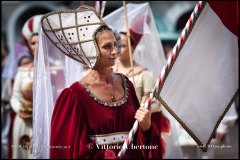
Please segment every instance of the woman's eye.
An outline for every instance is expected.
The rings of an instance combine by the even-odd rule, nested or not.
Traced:
[[[102,47],[105,49],[111,49],[113,47],[110,45],[106,45]]]
[[[122,43],[121,47],[124,48],[127,46],[123,44]]]

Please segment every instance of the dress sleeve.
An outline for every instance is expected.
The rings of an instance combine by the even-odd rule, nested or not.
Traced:
[[[16,114],[19,114],[21,107],[21,103],[20,101],[22,97],[21,91],[21,87],[22,79],[21,73],[18,69],[18,71],[15,77],[13,88],[13,93],[11,97],[10,101],[12,108]]]
[[[142,96],[140,104],[143,105],[144,105],[144,104],[148,97],[153,87],[153,77],[151,72],[147,70],[144,70],[142,73],[143,90],[143,96]]]
[[[50,158],[58,158],[56,159],[62,158],[66,159],[89,158],[93,155],[95,151],[93,146],[95,146],[93,141],[87,136],[87,127],[83,115],[81,107],[81,103],[79,103],[79,96],[70,88],[65,88],[58,98],[55,104],[51,122],[51,127],[50,150]]]
[[[162,159],[164,151],[163,149],[164,143],[164,142],[161,137],[160,132],[160,131],[156,126],[152,118],[152,121],[150,129],[146,131],[141,131],[143,130],[139,127],[137,132],[135,136],[134,135],[135,140],[133,141],[137,143],[132,145],[136,145],[136,146],[139,150],[140,157],[144,159]],[[129,86],[131,93],[132,98],[136,111],[140,105],[139,104],[134,88],[132,83],[130,82],[129,81]]]
[[[152,73],[148,70],[144,70],[142,74],[143,90],[143,95],[141,99],[141,103],[140,101],[141,106],[145,106],[144,105],[154,86],[153,77]],[[151,108],[152,112],[158,112],[159,110],[159,105],[160,105],[158,101],[154,98],[151,104]]]

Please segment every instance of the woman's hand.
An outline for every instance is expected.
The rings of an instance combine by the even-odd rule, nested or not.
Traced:
[[[137,111],[135,115],[135,118],[138,122],[143,131],[147,131],[151,126],[151,111],[147,109],[143,108],[145,107],[140,107]]]
[[[32,117],[32,108],[27,109],[27,110],[22,108],[21,107],[19,116],[24,119],[31,119]]]

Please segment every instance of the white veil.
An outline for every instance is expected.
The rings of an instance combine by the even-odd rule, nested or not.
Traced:
[[[84,76],[85,72],[83,65],[76,61],[71,59],[63,54],[45,35],[41,27],[39,27],[39,42],[38,46],[36,50],[34,64],[34,77],[33,100],[33,148],[33,157],[39,159],[49,159],[50,137],[50,130],[51,118],[54,106],[56,99],[64,88],[68,87],[74,82],[80,80]]]
[[[166,62],[166,60],[161,42],[159,34],[156,27],[155,22],[149,3],[135,4],[130,3],[126,5],[128,18],[129,29],[134,32],[138,35],[142,35],[142,36],[135,49],[133,56],[134,60],[141,65],[149,69],[153,73],[155,82],[156,80]],[[118,31],[126,31],[126,26],[124,12],[124,8],[120,6],[120,8],[113,12],[103,18],[103,21],[109,26],[114,29]]]
[[[64,88],[68,87],[75,82],[80,80],[87,73],[88,69],[84,67],[81,63],[74,60],[64,55],[64,53],[57,48],[49,39],[43,30],[44,24],[44,18],[43,16],[39,29],[39,42],[35,52],[34,66],[34,76],[33,99],[33,137],[32,141],[33,151],[33,158],[49,159],[50,139],[50,130],[52,113],[54,108],[55,101],[60,94]]]

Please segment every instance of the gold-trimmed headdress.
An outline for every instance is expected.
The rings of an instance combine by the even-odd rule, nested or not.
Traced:
[[[96,64],[98,60],[99,55],[99,50],[95,39],[95,35],[98,28],[102,26],[106,25],[99,16],[95,9],[93,7],[85,6],[85,5],[75,10],[68,10],[54,11],[47,14],[42,17],[41,22],[42,28],[46,35],[51,41],[61,52],[75,60],[86,65],[90,68],[93,68]]]

